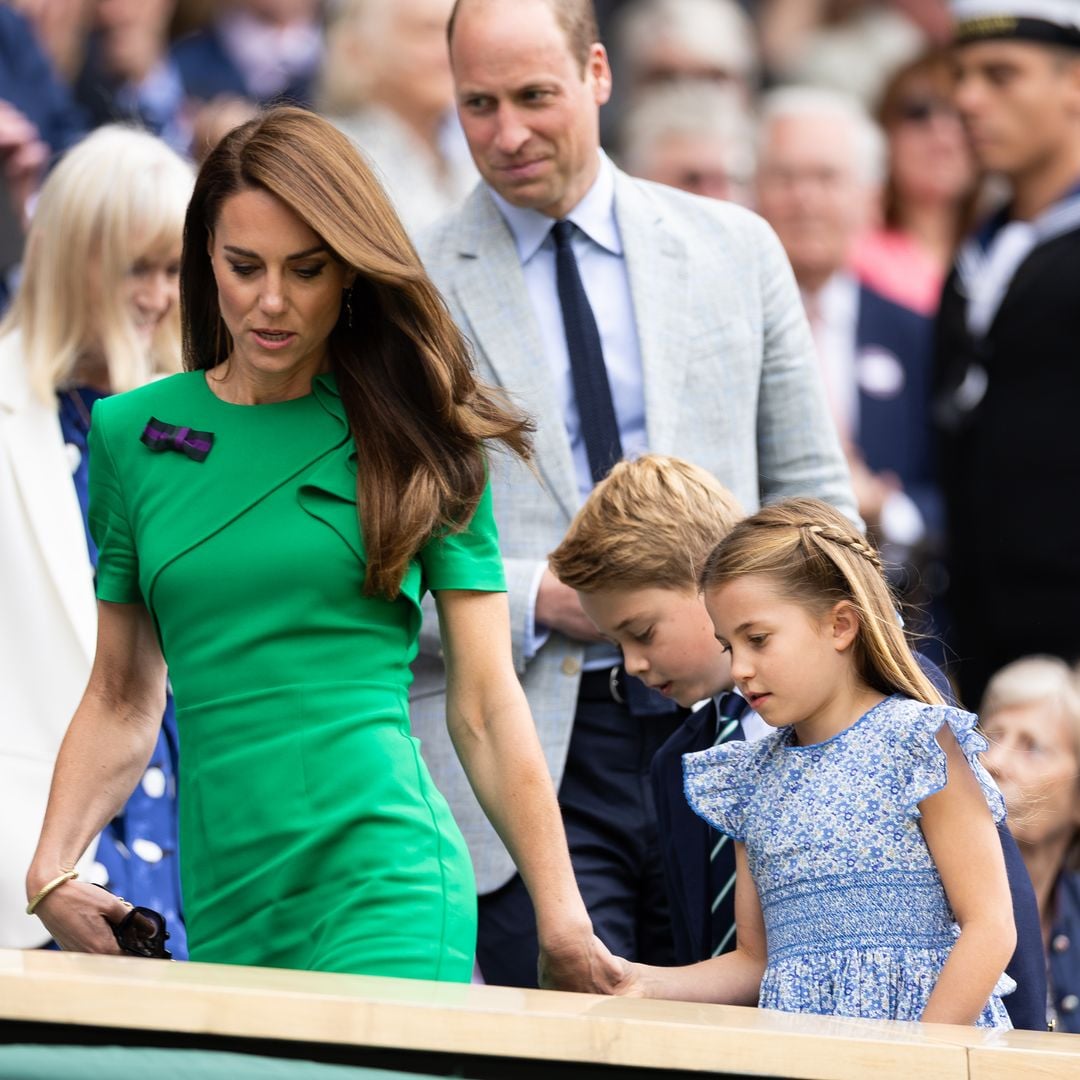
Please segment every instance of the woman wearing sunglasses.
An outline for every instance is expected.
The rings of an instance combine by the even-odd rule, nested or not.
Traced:
[[[957,245],[972,222],[977,175],[958,116],[950,101],[952,75],[946,53],[931,52],[899,69],[884,89],[877,117],[887,136],[890,162],[883,211],[883,226],[867,235],[856,252],[855,269],[862,280],[877,292],[923,315],[935,315],[945,277]]]

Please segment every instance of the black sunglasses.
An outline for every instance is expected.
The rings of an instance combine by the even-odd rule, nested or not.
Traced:
[[[165,947],[165,942],[170,938],[164,916],[155,910],[140,906],[134,906],[119,923],[109,923],[119,947],[125,954],[148,958],[172,959],[172,955]],[[97,885],[105,891],[110,892],[105,886]]]
[[[164,916],[155,910],[136,905],[120,922],[112,927],[117,942],[122,951],[130,955],[149,958],[172,959],[171,953],[164,946],[169,937]]]
[[[955,110],[951,104],[943,100],[932,98],[919,98],[901,102],[897,108],[897,116],[902,121],[923,124],[927,123],[935,116],[956,116]]]

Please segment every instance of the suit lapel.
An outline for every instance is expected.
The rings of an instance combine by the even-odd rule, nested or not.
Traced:
[[[7,433],[6,450],[18,492],[26,513],[26,520],[57,591],[58,598],[89,661],[94,656],[95,610],[92,573],[85,539],[85,530],[65,450],[57,411],[36,400],[26,382],[18,338],[10,334],[0,347],[0,421]]]
[[[459,264],[454,284],[455,298],[465,314],[476,347],[490,365],[499,384],[535,419],[538,425],[535,442],[537,464],[551,492],[569,518],[576,512],[578,501],[577,483],[568,439],[556,391],[511,234],[486,190],[480,185],[463,208],[458,244]]]
[[[647,433],[650,452],[672,453],[679,425],[678,403],[685,379],[692,329],[689,323],[689,268],[684,244],[672,230],[664,228],[661,206],[640,183],[616,169],[615,211],[623,246],[642,360]]]

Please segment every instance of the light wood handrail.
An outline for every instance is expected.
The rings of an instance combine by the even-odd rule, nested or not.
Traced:
[[[247,1039],[266,1039],[673,1070],[721,1072],[814,1080],[997,1080],[1006,1077],[1075,1078],[1080,1076],[1080,1036],[982,1032],[966,1028],[788,1015],[767,1010],[318,973],[43,952],[0,950],[0,1020],[170,1032]]]

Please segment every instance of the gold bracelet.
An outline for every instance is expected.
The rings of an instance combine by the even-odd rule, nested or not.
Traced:
[[[29,902],[26,908],[26,915],[33,915],[38,905],[51,893],[57,888],[71,880],[77,879],[79,875],[76,870],[70,870],[60,875],[45,885]]]

